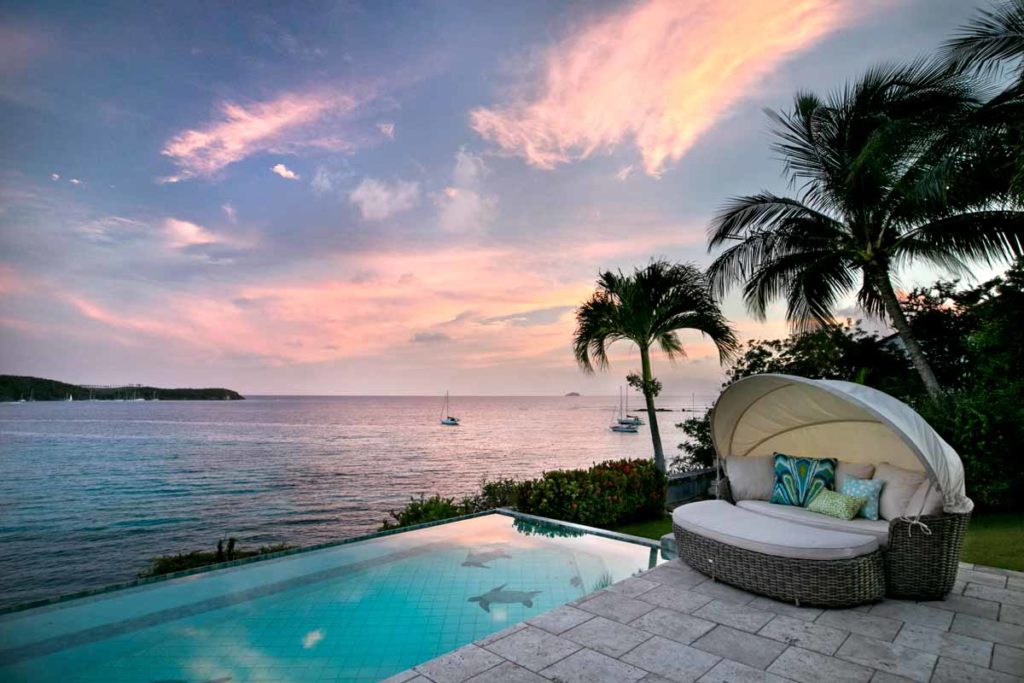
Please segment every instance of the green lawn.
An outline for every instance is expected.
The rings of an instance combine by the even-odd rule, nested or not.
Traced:
[[[982,512],[972,516],[961,559],[965,562],[1024,571],[1024,513],[1016,512]],[[657,540],[663,535],[672,531],[670,517],[666,515],[661,519],[618,526],[611,530]]]

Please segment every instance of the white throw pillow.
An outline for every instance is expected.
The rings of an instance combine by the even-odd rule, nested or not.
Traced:
[[[770,500],[775,479],[774,472],[774,456],[730,456],[725,459],[725,468],[729,481],[734,501],[749,500]]]
[[[849,477],[857,479],[872,479],[876,467],[870,463],[853,463],[841,461],[837,464],[835,479],[834,490],[839,492],[845,479]]]
[[[921,484],[909,502],[906,511],[906,516],[913,517],[919,514],[924,515],[936,515],[941,513],[943,509],[943,496],[937,487],[931,485],[931,483],[927,478]]]
[[[924,473],[903,469],[884,463],[877,466],[873,478],[885,482],[881,492],[879,509],[880,515],[883,519],[892,520],[904,515],[912,498],[926,477]]]

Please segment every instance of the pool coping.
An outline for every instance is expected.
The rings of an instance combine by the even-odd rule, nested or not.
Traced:
[[[494,508],[469,514],[407,526],[393,528],[343,539],[280,551],[149,577],[140,578],[96,588],[19,603],[0,609],[0,617],[33,609],[143,586],[195,575],[237,567],[254,563],[279,559],[294,555],[337,547],[416,530],[493,514],[499,514],[545,525],[564,528],[592,535],[648,547],[656,551],[661,547],[658,541],[561,520],[532,515],[509,508]]]

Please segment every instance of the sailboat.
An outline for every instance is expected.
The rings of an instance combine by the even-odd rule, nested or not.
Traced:
[[[458,418],[454,417],[449,414],[449,408],[450,400],[448,391],[446,391],[444,405],[441,414],[441,419],[440,421],[442,425],[451,426],[460,426],[460,422]]]
[[[628,399],[628,392],[625,393],[625,416],[620,416],[618,419],[618,423],[622,425],[626,425],[639,426],[644,424],[641,418],[635,415],[629,414]]]
[[[626,433],[638,433],[637,425],[624,422],[623,413],[623,399],[622,390],[620,387],[620,401],[618,415],[618,420],[610,426],[610,429],[615,432]]]

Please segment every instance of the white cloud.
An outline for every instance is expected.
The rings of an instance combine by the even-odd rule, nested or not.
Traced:
[[[73,185],[77,185],[81,184],[81,181],[77,178],[70,178],[69,183]]]
[[[324,630],[319,629],[308,632],[303,638],[303,648],[309,650],[316,646],[324,637]]]
[[[392,122],[380,122],[376,124],[377,129],[386,137],[390,139],[394,139],[395,133],[395,124]]]
[[[392,184],[371,178],[364,178],[360,184],[349,194],[349,201],[358,206],[364,220],[381,220],[399,212],[409,209],[418,204],[420,197],[420,187],[418,182],[398,181]]]
[[[615,176],[617,180],[622,181],[626,181],[633,172],[635,170],[633,165],[626,165],[618,170]]]
[[[163,225],[165,237],[172,246],[182,248],[191,246],[212,244],[218,242],[216,236],[206,228],[200,225],[187,221],[174,218],[166,218]]]
[[[271,168],[272,172],[283,178],[290,180],[299,180],[301,177],[282,163],[278,163]]]
[[[226,203],[222,205],[222,209],[224,212],[228,220],[233,224],[237,222],[237,214],[236,210],[231,203]]]
[[[482,230],[493,220],[497,202],[495,197],[485,192],[482,180],[489,174],[489,170],[481,157],[461,149],[456,154],[452,177],[452,184],[444,189],[442,195],[436,199],[440,206],[439,227],[446,232],[468,232]]]
[[[50,177],[53,181],[57,181],[61,178],[60,174],[56,173],[52,173]]]

